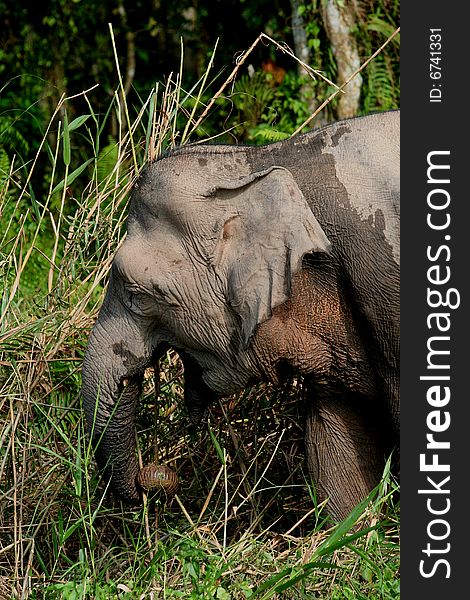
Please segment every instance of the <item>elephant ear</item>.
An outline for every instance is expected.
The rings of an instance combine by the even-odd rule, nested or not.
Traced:
[[[290,294],[293,277],[301,269],[302,259],[307,252],[329,252],[330,243],[307,203],[291,173],[285,168],[275,166],[261,172],[255,173],[242,180],[218,187],[209,194],[221,203],[230,216],[226,217],[220,232],[214,257],[216,270],[226,278],[226,291],[228,303],[241,319],[243,343],[246,347],[257,325],[270,318],[274,308],[286,301]]]

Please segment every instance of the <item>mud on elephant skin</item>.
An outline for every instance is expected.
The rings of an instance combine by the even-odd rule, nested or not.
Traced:
[[[148,165],[133,190],[129,209],[127,237],[114,258],[107,293],[89,340],[83,366],[83,403],[98,462],[116,495],[128,501],[138,502],[143,488],[174,480],[167,470],[160,471],[149,465],[140,475],[136,458],[134,416],[144,373],[171,346],[181,355],[185,372],[185,401],[196,421],[210,401],[236,392],[257,381],[281,383],[286,367],[304,379],[307,392],[305,403],[305,443],[307,462],[320,499],[328,499],[327,509],[334,519],[342,519],[378,483],[386,457],[397,440],[399,416],[399,112],[386,112],[332,124],[299,137],[263,147],[210,145],[190,146],[174,150]]]

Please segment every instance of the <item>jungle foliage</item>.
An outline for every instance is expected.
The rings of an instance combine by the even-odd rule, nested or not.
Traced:
[[[37,151],[50,118],[63,94],[69,98],[63,107],[70,119],[87,112],[85,97],[72,97],[97,85],[87,96],[95,111],[104,115],[116,98],[118,81],[108,23],[112,24],[128,104],[137,111],[157,82],[164,83],[170,75],[181,77],[182,87],[188,92],[205,73],[212,56],[213,65],[200,100],[207,101],[231,70],[237,57],[262,31],[295,50],[291,27],[293,0],[197,0],[134,0],[104,0],[98,3],[88,0],[51,0],[46,13],[40,3],[27,5],[9,0],[1,0],[0,61],[0,156],[3,166],[15,156],[24,164]],[[220,141],[260,143],[291,134],[309,115],[311,106],[325,98],[330,90],[322,79],[307,82],[294,61],[271,45],[261,44],[250,57],[233,89],[226,91],[227,102],[219,102],[202,127],[196,131],[192,141],[213,136],[233,127]],[[399,40],[398,36],[363,73],[361,113],[399,107]],[[356,22],[351,34],[357,42],[361,59],[365,61],[399,25],[399,2],[395,0],[354,2]],[[304,25],[311,66],[321,71],[332,81],[336,81],[336,64],[321,17],[321,0],[302,2],[295,0]],[[117,123],[110,118],[100,133],[102,146],[110,140],[116,143]],[[76,138],[77,158],[88,158],[86,142]],[[321,116],[322,120],[335,118],[334,103]],[[50,177],[50,169],[45,166],[37,176]],[[51,139],[55,133],[56,122],[48,134]]]

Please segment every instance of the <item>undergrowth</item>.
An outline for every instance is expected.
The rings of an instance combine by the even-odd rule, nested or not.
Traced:
[[[37,154],[21,164],[0,154],[0,275],[2,283],[0,311],[0,598],[74,599],[129,598],[259,599],[277,598],[386,599],[398,597],[398,486],[387,469],[381,486],[340,525],[331,527],[303,463],[301,380],[279,391],[263,384],[212,408],[200,430],[191,430],[182,399],[181,366],[175,354],[169,353],[161,366],[159,399],[156,403],[152,372],[148,372],[138,416],[140,450],[144,462],[155,455],[174,466],[184,484],[175,498],[149,497],[142,508],[130,509],[112,498],[99,479],[85,429],[80,400],[80,368],[89,331],[97,315],[112,258],[123,237],[128,193],[146,162],[188,135],[196,120],[195,110],[205,78],[186,94],[175,75],[165,86],[157,86],[134,112],[119,89],[107,114],[96,114],[84,91],[88,112],[68,122],[65,97],[60,102]],[[45,191],[33,188],[33,173],[46,160],[52,167]],[[106,120],[114,117],[120,125],[117,143],[102,138]],[[74,155],[75,135],[88,140],[89,156]],[[183,115],[189,127],[177,129]]]

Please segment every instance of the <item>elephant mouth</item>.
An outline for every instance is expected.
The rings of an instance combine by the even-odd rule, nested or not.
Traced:
[[[150,391],[149,386],[152,380],[155,388],[155,395],[158,399],[160,388],[160,364],[163,357],[170,348],[167,344],[161,344],[152,351],[150,358],[140,360],[130,368],[118,379],[117,384],[116,397],[120,398],[134,388],[138,389],[138,396],[145,395]],[[114,351],[122,356],[122,349],[120,347],[118,352]]]
[[[120,386],[123,388],[127,387],[132,380],[136,377],[142,381],[144,395],[154,393],[156,400],[160,395],[160,382],[162,372],[168,371],[171,367],[162,365],[165,355],[170,351],[175,350],[165,343],[157,346],[152,352],[150,357],[136,372],[128,374],[120,379]],[[170,362],[174,361],[173,357],[170,357]]]

